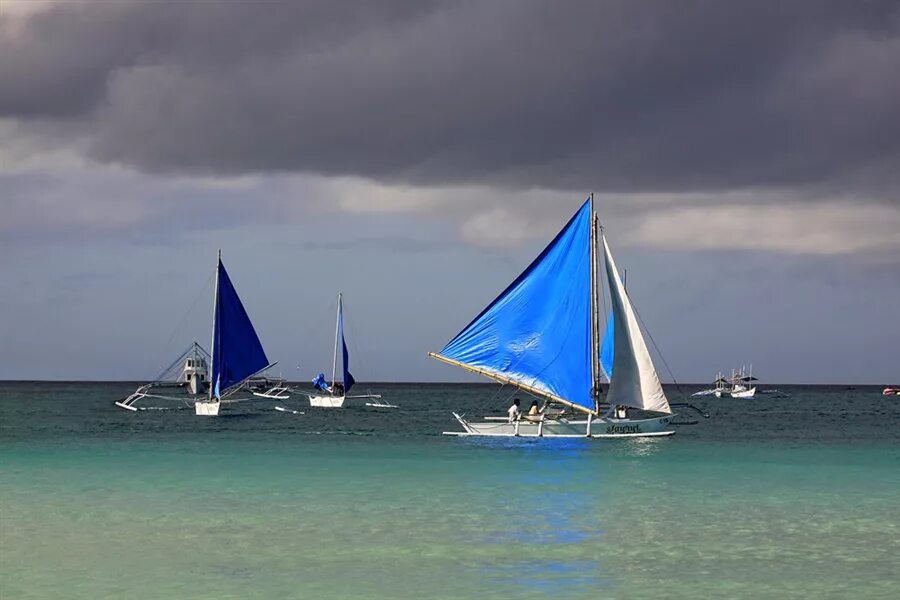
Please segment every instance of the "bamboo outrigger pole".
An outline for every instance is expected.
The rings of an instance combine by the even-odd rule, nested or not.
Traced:
[[[584,412],[590,415],[597,415],[596,411],[579,405],[553,394],[527,384],[522,383],[512,379],[481,368],[468,365],[459,361],[454,360],[433,352],[428,352],[429,356],[441,361],[484,376],[504,384],[509,384],[532,394],[546,398],[550,400],[567,406],[576,410]]]

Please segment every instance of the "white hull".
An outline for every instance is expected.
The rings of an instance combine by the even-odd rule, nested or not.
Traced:
[[[454,412],[454,415],[463,427],[464,432],[444,432],[445,435],[468,436],[520,437],[603,438],[667,436],[676,433],[667,428],[675,415],[668,415],[655,418],[635,420],[631,419],[599,418],[593,420],[588,434],[587,419],[575,420],[560,419],[543,421],[530,421],[525,418],[513,423],[503,421],[469,422]]]
[[[754,398],[756,391],[757,387],[750,387],[752,388],[733,391],[731,394],[732,398]]]
[[[217,401],[213,402],[207,401],[199,401],[195,403],[195,413],[199,416],[218,416],[221,402]]]
[[[360,395],[339,396],[321,395],[308,395],[311,407],[334,408],[342,408],[346,399],[380,399],[382,395],[374,394],[362,394]],[[367,403],[366,406],[381,406],[383,407],[398,408],[393,405],[371,404]]]
[[[188,388],[190,395],[196,395],[202,392],[202,386],[197,373],[194,373],[189,376],[187,383]]]
[[[346,397],[344,396],[333,396],[327,395],[319,396],[309,395],[310,407],[333,408],[342,408]]]

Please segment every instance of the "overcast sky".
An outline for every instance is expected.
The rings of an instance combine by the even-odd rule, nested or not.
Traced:
[[[150,379],[195,338],[208,347],[215,251],[222,247],[225,263],[271,359],[292,379],[306,379],[330,366],[336,293],[343,290],[352,365],[357,380],[469,380],[467,374],[428,359],[526,266],[592,191],[614,252],[629,274],[629,291],[646,325],[679,381],[702,381],[746,363],[766,382],[899,383],[900,377],[900,6],[896,0],[696,2],[650,1],[548,2],[510,0],[435,2],[331,1],[0,0],[0,378]]]

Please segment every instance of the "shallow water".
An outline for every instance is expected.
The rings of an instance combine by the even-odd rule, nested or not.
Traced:
[[[900,582],[896,564],[900,546],[900,399],[882,398],[877,388],[782,387],[791,397],[762,396],[754,400],[693,398],[713,416],[666,439],[604,440],[464,439],[440,436],[440,431],[457,429],[449,410],[478,414],[504,411],[509,396],[488,385],[373,385],[398,411],[305,409],[300,400],[251,402],[225,406],[219,419],[200,419],[187,410],[129,413],[111,405],[131,389],[125,384],[0,384],[0,598],[634,598],[759,597],[894,598]],[[305,416],[271,410],[275,403],[303,409]]]

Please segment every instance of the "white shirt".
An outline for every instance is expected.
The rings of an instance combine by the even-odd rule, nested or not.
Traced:
[[[509,420],[510,423],[514,422],[518,418],[520,414],[520,409],[516,404],[512,404],[508,410]]]

